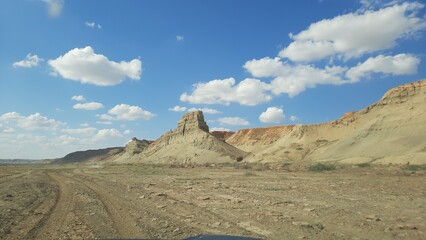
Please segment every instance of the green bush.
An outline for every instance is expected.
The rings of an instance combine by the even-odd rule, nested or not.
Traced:
[[[426,170],[426,165],[407,165],[402,167],[403,170],[412,171],[422,171]]]
[[[311,165],[309,168],[310,171],[319,172],[335,170],[336,168],[336,166],[332,164],[328,164],[318,163],[314,165]]]

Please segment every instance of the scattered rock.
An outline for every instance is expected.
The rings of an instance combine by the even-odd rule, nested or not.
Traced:
[[[367,221],[368,220],[377,221],[381,221],[382,219],[377,215],[370,215],[366,216]]]
[[[398,229],[403,230],[415,230],[419,229],[414,225],[410,224],[406,224],[402,225],[397,225]]]
[[[210,200],[210,197],[209,197],[203,196],[205,197],[199,197],[196,199],[205,201],[206,200]]]
[[[164,193],[158,193],[156,194],[154,195],[156,196],[168,196]]]
[[[315,211],[315,208],[307,208],[303,209],[304,211],[311,212]]]
[[[313,226],[307,222],[299,222],[293,221],[292,224],[299,227],[308,228],[313,228]]]

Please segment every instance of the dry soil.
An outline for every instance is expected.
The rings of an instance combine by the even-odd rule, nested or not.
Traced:
[[[201,234],[225,234],[272,239],[426,239],[426,171],[411,171],[401,170],[400,166],[370,166],[362,167],[347,165],[330,172],[309,172],[306,166],[285,166],[272,170],[260,165],[197,167],[155,166],[135,164],[121,165],[47,165],[0,165],[0,239],[74,239],[143,238],[180,239]]]

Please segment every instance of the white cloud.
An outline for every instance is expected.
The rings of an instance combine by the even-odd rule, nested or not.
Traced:
[[[259,120],[264,123],[279,123],[283,121],[285,117],[284,112],[282,108],[274,107],[268,107],[266,111],[261,113],[259,117]]]
[[[83,128],[87,127],[91,126],[87,123],[83,123],[79,125],[81,126],[79,127],[85,127]]]
[[[132,106],[125,104],[119,104],[114,107],[108,111],[108,113],[115,116],[119,120],[124,120],[131,121],[139,119],[149,120],[156,115],[148,111],[144,110],[138,106]]]
[[[30,68],[37,66],[38,66],[39,63],[43,61],[43,59],[38,57],[37,55],[33,55],[30,53],[28,54],[27,54],[25,59],[14,63],[13,64],[12,66],[15,68],[19,67]]]
[[[227,132],[232,131],[230,129],[221,127],[212,127],[211,129],[210,127],[210,132],[217,131],[225,131]]]
[[[347,59],[365,54],[387,49],[393,47],[398,39],[408,38],[416,34],[418,31],[426,28],[426,19],[416,17],[418,11],[425,6],[417,2],[405,3],[384,8],[374,11],[366,11],[359,13],[350,13],[338,16],[331,19],[325,19],[312,24],[305,30],[295,35],[289,34],[293,42],[281,51],[279,55],[296,62],[303,61],[313,61],[323,59],[327,57],[336,56]]]
[[[176,37],[176,41],[181,42],[185,41],[184,40],[184,36],[182,35],[177,35]]]
[[[52,119],[43,116],[39,113],[32,114],[28,116],[23,116],[16,112],[10,112],[4,114],[0,116],[0,122],[6,123],[13,124],[23,129],[28,130],[56,130],[66,125],[65,123]]]
[[[110,121],[96,121],[97,124],[106,125],[111,125],[114,123]]]
[[[421,60],[415,56],[408,54],[399,54],[394,56],[387,56],[381,55],[374,57],[370,57],[365,61],[352,68],[347,71],[346,76],[352,81],[356,82],[372,73],[379,73],[395,75],[402,75],[413,74],[417,72],[417,68]]]
[[[142,62],[138,59],[134,59],[128,62],[124,61],[118,62],[111,61],[105,56],[100,54],[96,54],[90,45],[84,48],[76,48],[71,50],[65,54],[53,60],[48,61],[49,65],[53,68],[55,74],[59,74],[64,78],[81,82],[82,83],[92,84],[100,86],[111,86],[119,84],[127,77],[133,80],[139,80],[142,72]]]
[[[187,108],[186,107],[176,106],[172,108],[167,109],[170,111],[178,112],[182,112],[186,111]]]
[[[187,112],[195,111],[199,111],[197,110],[204,112],[202,113],[211,114],[217,114],[221,113],[220,111],[210,108],[191,108],[187,110],[189,111]]]
[[[85,24],[87,27],[94,28],[102,29],[102,26],[100,24],[93,22],[85,22]]]
[[[116,129],[112,129],[114,128],[110,129],[102,129],[98,131],[98,132],[93,138],[94,141],[98,141],[105,140],[111,138],[120,138],[124,136]]]
[[[101,108],[103,108],[103,104],[98,102],[88,102],[86,103],[79,103],[74,105],[73,107],[74,109],[91,110],[97,110]]]
[[[124,131],[124,134],[127,135],[131,133],[132,131],[128,129]]]
[[[296,122],[301,120],[297,117],[293,115],[292,116],[291,115],[289,119],[291,120],[289,121]]]
[[[41,0],[46,3],[48,10],[49,15],[53,17],[57,17],[61,14],[64,4],[64,0]]]
[[[79,101],[85,101],[86,100],[84,96],[82,95],[75,95],[71,97],[72,100]]]
[[[6,127],[1,131],[4,133],[11,133],[15,132],[15,129],[10,127]]]
[[[255,77],[272,77],[274,78],[266,89],[270,89],[276,95],[284,93],[288,94],[291,97],[296,95],[304,91],[308,88],[313,88],[320,84],[331,84],[338,85],[346,83],[342,78],[342,76],[346,70],[346,68],[335,66],[330,67],[328,66],[323,69],[317,68],[311,65],[305,65],[301,64],[293,65],[283,62],[278,58],[274,58],[274,59],[266,57],[258,60],[254,59],[249,61],[244,64],[244,68]]]
[[[90,136],[94,135],[97,131],[97,129],[92,127],[87,127],[83,128],[77,128],[72,129],[70,128],[64,129],[61,131],[70,135],[88,136]]]
[[[110,115],[106,114],[98,114],[95,116],[102,120],[108,120],[106,121],[114,120],[114,117]]]
[[[269,89],[269,85],[256,79],[247,78],[237,84],[236,85],[234,77],[221,80],[219,79],[210,81],[205,83],[197,83],[193,85],[194,88],[191,94],[183,93],[180,97],[180,101],[196,104],[223,104],[227,105],[234,102],[244,105],[253,106],[262,103],[270,101],[272,97],[264,92]]]
[[[249,122],[246,120],[242,118],[236,117],[226,117],[222,118],[219,118],[218,121],[221,125],[233,125],[237,126],[242,125],[249,125]]]

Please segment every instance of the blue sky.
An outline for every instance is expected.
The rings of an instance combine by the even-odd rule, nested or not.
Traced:
[[[310,124],[334,120],[346,112],[358,110],[378,100],[391,87],[425,78],[426,8],[424,1],[335,0],[309,1],[214,0],[152,1],[5,0],[0,9],[0,158],[56,158],[73,151],[123,145],[134,136],[141,139],[155,139],[174,127],[184,112],[203,108],[210,129],[237,129],[301,123]]]

